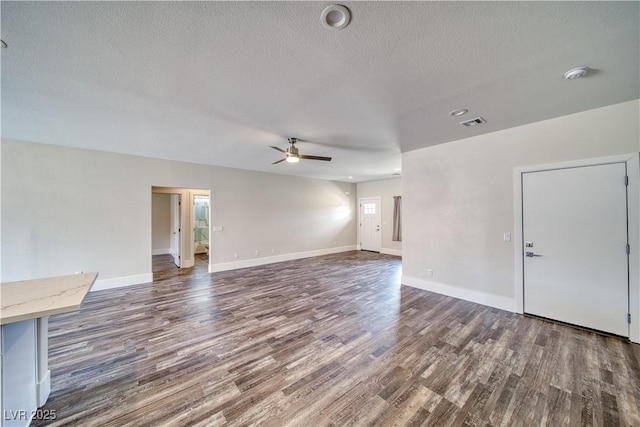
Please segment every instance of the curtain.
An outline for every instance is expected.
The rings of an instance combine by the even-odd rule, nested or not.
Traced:
[[[393,228],[392,241],[402,241],[401,213],[402,197],[400,196],[393,196],[394,201],[393,220]]]

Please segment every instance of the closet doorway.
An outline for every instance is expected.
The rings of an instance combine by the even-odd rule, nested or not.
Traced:
[[[210,198],[209,194],[193,194],[193,227],[194,237],[193,241],[194,249],[194,260],[196,264],[204,262],[206,266],[209,264],[210,232]]]
[[[159,187],[153,186],[152,191],[151,221],[152,227],[152,269],[155,278],[157,273],[178,268],[198,268],[208,272],[210,247],[211,201],[210,190],[175,187]]]

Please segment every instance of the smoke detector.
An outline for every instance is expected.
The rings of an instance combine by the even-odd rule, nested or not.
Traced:
[[[586,76],[586,75],[588,71],[588,67],[584,66],[580,66],[572,69],[564,73],[564,78],[570,80],[583,77]]]
[[[476,126],[480,124],[486,123],[486,120],[481,117],[476,118],[460,122],[459,123],[459,124],[467,127],[471,127]]]
[[[341,5],[330,5],[323,10],[321,14],[321,21],[322,25],[326,28],[333,29],[343,29],[349,24],[351,17],[349,10],[345,6]]]

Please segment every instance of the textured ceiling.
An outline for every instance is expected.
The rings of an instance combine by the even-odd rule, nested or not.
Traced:
[[[319,21],[325,2],[1,2],[1,37],[10,47],[1,51],[2,138],[23,140],[303,176],[356,182],[391,177],[401,166],[400,153],[406,151],[634,99],[640,98],[640,15],[638,2],[343,2],[352,11],[352,21],[345,30],[326,30]],[[332,156],[334,161],[270,165],[282,156],[268,145],[286,147],[289,136],[311,141],[298,143],[301,154]],[[570,81],[563,79],[563,72],[581,64],[593,68],[587,78]],[[472,128],[460,126],[458,121],[483,116],[488,123]],[[470,113],[459,118],[447,115],[454,108],[467,108]]]

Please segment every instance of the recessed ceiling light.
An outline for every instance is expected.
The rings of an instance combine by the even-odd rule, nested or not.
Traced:
[[[1,48],[6,48],[8,47],[7,45],[5,41],[4,43],[4,41],[0,39],[0,44]]]
[[[452,110],[449,114],[452,116],[460,116],[465,114],[469,111],[467,109],[461,108],[463,109],[458,109]]]
[[[345,6],[341,5],[330,5],[323,10],[321,14],[321,21],[322,25],[326,28],[335,29],[343,29],[349,24],[351,16],[349,10]]]
[[[582,67],[577,67],[570,70],[564,73],[564,78],[570,80],[583,77],[586,76],[586,75],[588,71],[588,67],[584,66],[580,66]]]
[[[348,176],[348,179],[353,179],[353,176]]]

